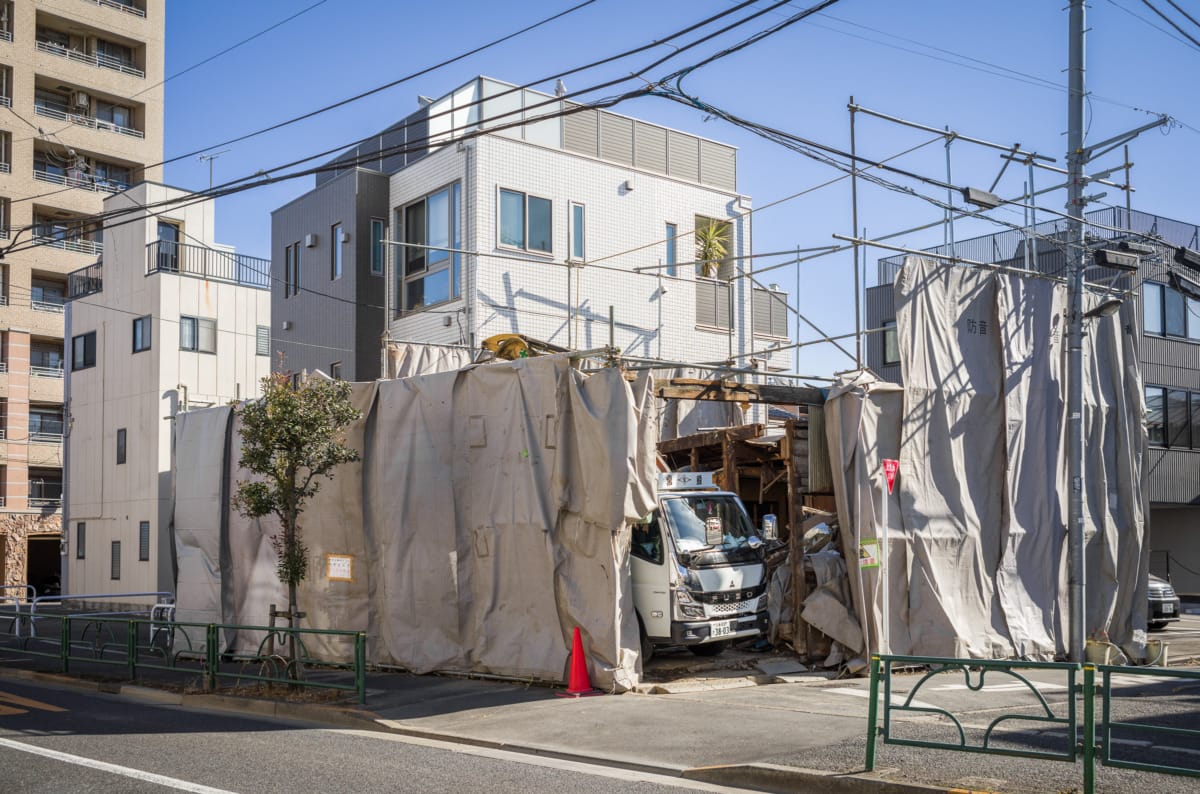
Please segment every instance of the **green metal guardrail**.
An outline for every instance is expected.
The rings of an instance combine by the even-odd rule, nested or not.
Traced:
[[[39,616],[39,621],[57,623],[58,636],[23,636],[18,632],[0,633],[0,637],[15,641],[15,646],[0,646],[0,653],[17,651],[28,656],[57,659],[62,673],[70,673],[72,661],[123,668],[128,680],[137,680],[140,671],[192,672],[201,676],[205,690],[216,691],[219,681],[256,681],[264,683],[355,692],[359,703],[366,703],[366,633],[352,631],[169,621],[111,616],[65,614],[56,616]],[[349,662],[329,662],[309,656],[303,640],[305,636],[345,637],[353,643],[353,660]],[[254,654],[221,653],[219,640],[222,630],[264,632],[264,637]],[[315,671],[342,670],[352,672],[353,682],[328,681],[311,677],[295,678],[291,674],[307,667]],[[300,660],[289,660],[272,651],[276,642],[282,647],[294,633],[297,638]],[[203,645],[193,646],[193,635],[204,636]],[[144,626],[146,641],[141,643]],[[259,672],[245,672],[256,667]]]
[[[1084,794],[1095,794],[1096,760],[1107,766],[1200,778],[1200,768],[1188,768],[1115,758],[1113,754],[1113,730],[1138,731],[1200,738],[1200,730],[1112,719],[1113,674],[1200,681],[1200,671],[1063,663],[1044,663],[1013,660],[988,660],[886,655],[875,655],[871,660],[865,771],[874,771],[879,738],[886,744],[1073,762],[1083,760]],[[979,744],[969,744],[962,723],[951,713],[938,707],[915,705],[918,692],[937,675],[962,673],[968,691],[982,692],[988,672],[1016,680],[1034,695],[1040,714],[1003,714],[990,721]],[[995,729],[1006,722],[1030,722],[1061,726],[1067,738],[1067,747],[1061,751],[1027,750],[993,746]],[[893,712],[931,714],[947,718],[958,732],[958,742],[943,742],[893,737],[891,720]],[[1066,674],[1068,695],[1064,714],[1056,714],[1035,684],[1016,671],[1057,670]],[[906,698],[896,705],[892,701],[892,675],[896,668],[930,667],[910,690]],[[1100,703],[1102,741],[1097,741],[1097,699]],[[879,724],[881,681],[883,722]],[[1081,710],[1076,703],[1079,695],[1083,700]],[[1097,671],[1102,675],[1101,684],[1096,683]],[[972,682],[972,672],[978,672],[978,679]],[[1082,712],[1082,736],[1079,731]]]

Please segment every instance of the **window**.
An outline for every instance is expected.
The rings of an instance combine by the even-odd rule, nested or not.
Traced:
[[[298,295],[302,288],[303,279],[302,278],[302,248],[300,242],[297,242],[292,245],[293,251],[293,286],[292,295]]]
[[[677,225],[672,223],[666,223],[665,228],[666,250],[666,275],[674,277],[677,276],[677,266],[678,262],[677,247]]]
[[[788,338],[788,306],[786,293],[773,289],[763,289],[755,287],[752,292],[753,330],[756,335],[769,336],[780,338]]]
[[[86,549],[86,522],[78,522],[76,528],[76,548],[75,559],[85,559]]]
[[[126,449],[127,431],[124,427],[117,430],[116,439],[116,464],[121,465],[126,463]]]
[[[583,205],[578,203],[570,203],[570,257],[572,261],[585,261],[585,247],[584,243],[585,227],[585,209]]]
[[[139,521],[139,561],[150,561],[150,521]]]
[[[1185,390],[1159,386],[1145,386],[1146,413],[1145,421],[1148,440],[1151,445],[1181,449],[1200,449],[1200,392],[1189,392]]]
[[[339,360],[338,362],[333,362],[330,366],[330,377],[335,380],[342,380],[342,364]]]
[[[96,366],[96,331],[72,337],[72,371],[79,370]]]
[[[500,244],[530,251],[552,253],[552,202],[548,199],[541,198],[510,190],[500,189]]]
[[[370,272],[374,275],[380,275],[384,274],[385,252],[385,245],[384,241],[385,231],[385,224],[382,219],[372,218],[370,222],[371,261]]]
[[[656,564],[661,564],[664,558],[663,553],[663,539],[658,520],[656,515],[648,524],[632,524],[631,555]]]
[[[453,252],[461,247],[460,226],[459,222],[461,198],[459,183],[454,183],[405,206],[398,219],[403,218],[404,241],[410,245],[404,247],[402,272],[397,274],[403,294],[401,307],[403,311],[411,311],[447,301],[459,295],[460,254]]]
[[[111,541],[111,573],[110,578],[113,580],[120,580],[121,576],[121,542],[117,540]]]
[[[882,346],[882,363],[885,365],[899,364],[898,341],[895,320],[883,321]]]
[[[181,316],[180,321],[180,350],[208,353],[216,353],[216,320],[210,319]]]
[[[1168,336],[1200,341],[1200,302],[1160,283],[1145,282],[1142,289],[1143,327],[1144,333],[1159,336]]]
[[[132,113],[129,107],[114,104],[98,99],[95,106],[95,116],[98,121],[125,128],[130,128]]]
[[[285,300],[294,294],[293,287],[295,282],[293,252],[293,245],[288,245],[284,247],[284,296]]]
[[[268,326],[260,325],[256,327],[256,355],[261,356],[270,356],[270,332]]]
[[[331,230],[331,280],[339,279],[342,275],[343,271],[343,255],[342,226],[340,223],[334,225]]]
[[[145,351],[151,349],[151,316],[136,317],[132,322],[132,349],[134,353]]]
[[[695,272],[698,277],[708,278],[729,277],[721,272],[731,254],[732,234],[732,227],[729,222],[698,215],[694,218],[695,226]]]
[[[179,272],[180,243],[181,229],[177,224],[159,220],[157,224],[157,269],[161,271],[174,272]]]

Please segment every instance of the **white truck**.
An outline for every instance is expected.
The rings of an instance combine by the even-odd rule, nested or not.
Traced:
[[[736,494],[715,489],[711,473],[680,472],[659,474],[658,505],[645,522],[633,526],[631,554],[631,579],[640,632],[643,659],[650,659],[655,646],[686,646],[696,655],[707,656],[719,654],[733,640],[767,633],[767,590],[764,539],[775,539],[775,516],[765,516],[762,534],[757,530]]]

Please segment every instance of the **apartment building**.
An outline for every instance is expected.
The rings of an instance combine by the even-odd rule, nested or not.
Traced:
[[[64,510],[67,583],[73,593],[175,592],[170,531],[172,502],[172,419],[178,412],[259,396],[262,378],[270,372],[270,323],[269,262],[214,243],[214,202],[204,201],[143,214],[135,221],[105,228],[105,260],[68,275],[66,331],[69,340],[66,384],[68,433],[66,441],[67,500]],[[104,211],[128,209],[186,198],[193,194],[154,183],[142,183],[104,201]]]
[[[1124,241],[1149,248],[1140,255],[1139,271],[1131,277],[1096,266],[1087,272],[1089,280],[1120,279],[1116,283],[1135,288],[1141,319],[1138,327],[1128,331],[1137,335],[1145,394],[1148,453],[1145,463],[1151,573],[1168,576],[1180,593],[1200,594],[1200,462],[1200,299],[1173,286],[1173,273],[1198,282],[1199,277],[1173,261],[1177,247],[1200,248],[1200,226],[1142,212],[1111,207],[1086,214],[1093,225],[1086,226],[1089,248],[1118,250]],[[933,253],[1051,273],[1063,273],[1067,266],[1065,220],[1039,224],[1031,235],[1011,230],[928,249]],[[878,262],[878,285],[866,290],[866,327],[885,330],[868,338],[867,365],[887,381],[902,382],[894,326],[893,283],[904,258],[901,254]]]
[[[64,431],[64,305],[68,273],[99,260],[104,250],[103,230],[91,217],[100,212],[104,198],[144,179],[157,179],[163,148],[163,53],[165,2],[159,0],[3,0],[0,9],[0,246],[11,249],[0,263],[0,584],[53,588],[59,579]]]
[[[317,369],[346,379],[367,380],[380,375],[380,340],[457,345],[473,349],[493,334],[518,333],[565,348],[595,350],[612,342],[628,355],[690,363],[754,360],[764,371],[789,366],[788,354],[774,350],[788,343],[787,295],[752,279],[751,200],[738,191],[735,147],[607,111],[584,109],[566,100],[480,76],[436,99],[421,98],[415,112],[328,163],[313,190],[272,213],[272,243],[274,346],[283,353],[283,370]],[[712,228],[725,252],[698,263],[697,231]]]

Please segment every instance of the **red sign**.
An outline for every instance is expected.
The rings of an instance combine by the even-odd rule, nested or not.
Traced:
[[[899,461],[892,459],[883,459],[882,462],[889,494],[893,493],[895,481],[897,477],[899,469]]]

